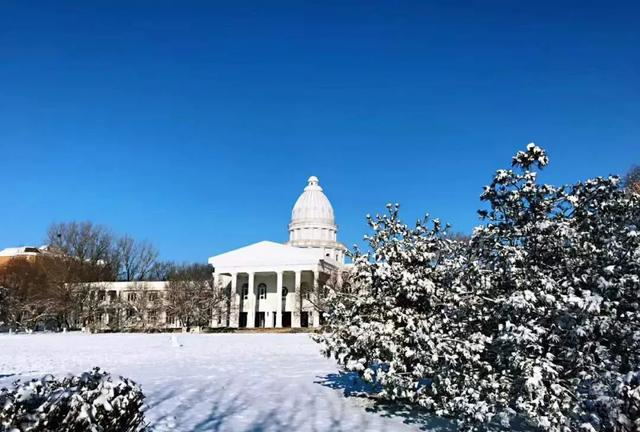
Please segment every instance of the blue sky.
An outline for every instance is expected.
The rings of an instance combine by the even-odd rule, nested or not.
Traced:
[[[318,176],[335,209],[340,228],[339,239],[350,246],[366,233],[365,214],[382,211],[388,201],[402,203],[404,218],[410,221],[427,212],[453,224],[456,230],[467,232],[477,223],[478,196],[496,169],[507,166],[513,153],[532,140],[548,150],[552,162],[541,179],[548,182],[570,182],[592,176],[625,172],[633,164],[640,164],[640,5],[636,2],[546,2],[482,1],[358,2],[75,1],[37,2],[12,0],[0,2],[0,175],[3,180],[0,207],[0,247],[41,243],[48,225],[53,221],[89,220],[155,243],[164,258],[180,261],[205,261],[208,256],[263,239],[286,241],[290,210],[310,175]]]

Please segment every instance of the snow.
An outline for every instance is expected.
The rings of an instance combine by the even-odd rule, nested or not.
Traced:
[[[64,334],[0,335],[0,386],[5,386],[17,379],[26,379],[51,373],[57,375],[82,372],[98,366],[113,374],[128,377],[140,384],[147,398],[146,417],[156,431],[312,431],[416,431],[425,425],[408,424],[404,414],[366,410],[372,402],[366,399],[344,396],[353,382],[338,376],[334,361],[321,357],[318,346],[305,334],[185,334],[177,336],[182,347],[175,347],[171,334],[83,334],[74,332]]]

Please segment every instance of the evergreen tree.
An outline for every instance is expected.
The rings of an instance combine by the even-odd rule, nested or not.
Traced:
[[[381,397],[420,404],[436,414],[458,419],[466,430],[508,429],[515,416],[537,428],[554,432],[574,430],[631,431],[640,429],[638,371],[640,364],[640,198],[623,190],[617,177],[596,178],[568,186],[555,186],[537,183],[538,171],[546,166],[549,159],[543,149],[531,144],[512,159],[513,168],[497,171],[491,184],[486,187],[480,199],[488,203],[488,209],[479,212],[485,223],[475,230],[470,243],[448,240],[438,220],[428,229],[424,220],[411,229],[398,220],[398,206],[389,206],[389,215],[368,219],[374,235],[367,238],[371,252],[355,254],[351,293],[337,293],[330,299],[327,332],[318,338],[325,354],[335,357],[346,369],[358,371],[366,380],[379,385]]]

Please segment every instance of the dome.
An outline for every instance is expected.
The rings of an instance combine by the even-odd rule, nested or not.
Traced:
[[[291,219],[289,226],[289,245],[306,248],[315,248],[323,250],[323,256],[343,263],[345,247],[336,241],[338,228],[336,224],[333,208],[329,200],[324,193],[317,177],[311,175],[303,192],[297,200],[292,210]]]
[[[293,208],[291,220],[292,223],[301,222],[323,222],[329,224],[335,225],[335,219],[332,205],[324,193],[317,177],[312,176],[308,178],[308,183],[303,192],[297,200]]]

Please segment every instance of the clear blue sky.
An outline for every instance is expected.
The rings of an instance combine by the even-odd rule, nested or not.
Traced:
[[[310,175],[317,175],[334,206],[340,228],[339,239],[350,246],[366,233],[365,214],[381,211],[387,201],[400,202],[407,221],[428,212],[452,223],[457,230],[467,232],[478,222],[479,194],[496,169],[507,166],[513,153],[533,140],[550,152],[551,164],[543,178],[547,182],[569,182],[591,176],[625,172],[632,164],[640,164],[640,7],[638,2],[544,1],[409,2],[271,1],[44,1],[6,0],[0,3],[0,247],[40,243],[52,221],[89,220],[155,243],[164,259],[205,261],[208,256],[263,239],[286,241],[290,210]]]

